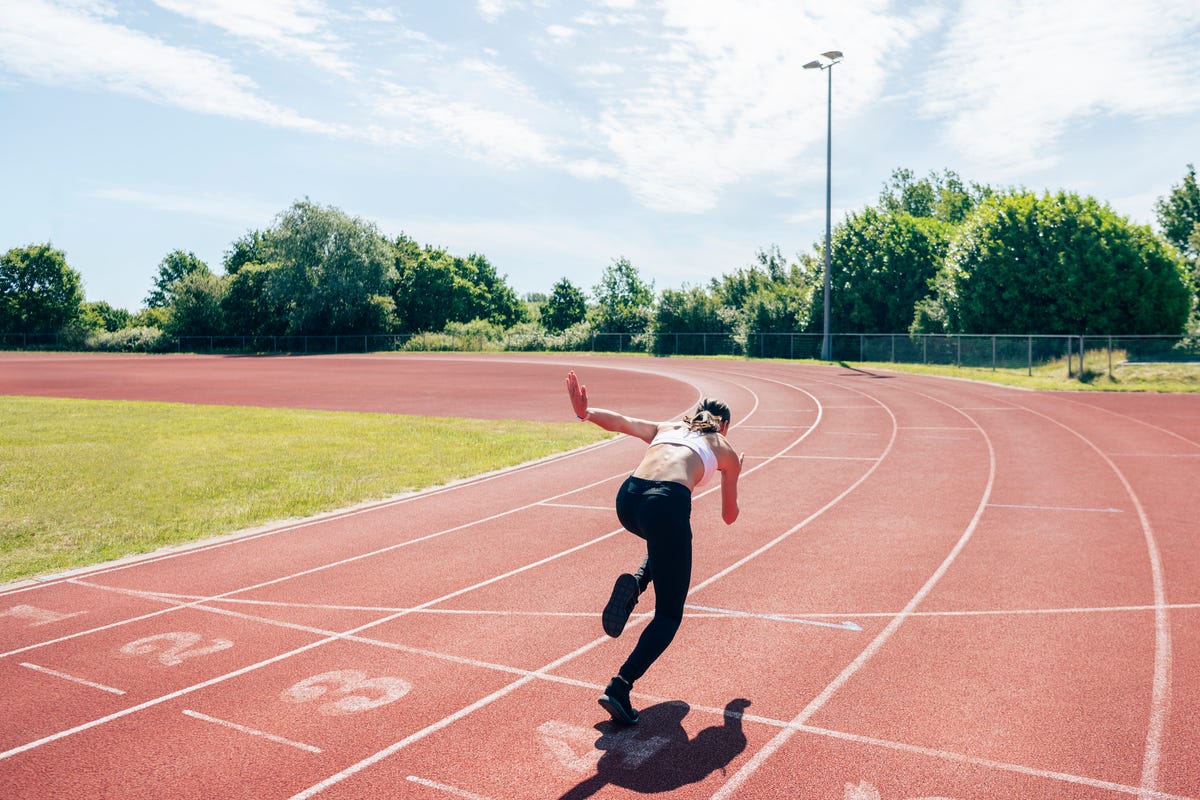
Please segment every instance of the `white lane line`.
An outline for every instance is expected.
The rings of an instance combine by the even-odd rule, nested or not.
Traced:
[[[168,701],[271,665],[328,644],[399,618],[408,614],[484,587],[566,556],[623,532],[623,529],[617,529],[592,540],[469,586],[454,591],[409,610],[401,611],[367,623],[340,634],[331,635],[255,663],[183,688],[136,705],[47,736],[0,753],[2,760]],[[605,642],[609,637],[601,637],[592,646]],[[177,608],[195,607],[198,603],[190,603]]]
[[[1095,443],[1078,431],[1051,416],[1028,407],[1021,408],[1046,420],[1075,436],[1095,452],[1109,467],[1121,483],[1137,513],[1149,560],[1155,612],[1155,643],[1149,719],[1145,741],[1141,782],[1144,797],[1149,797],[1156,787],[1160,763],[1162,742],[1170,703],[1172,660],[1172,641],[1165,590],[1165,580],[1160,553],[1150,520],[1133,486],[1111,457],[1103,452]]]
[[[811,426],[806,425],[746,425],[736,426],[740,430],[808,430]]]
[[[290,800],[305,800],[315,795],[421,739],[446,727],[479,709],[487,706],[536,679],[554,679],[548,673],[612,639],[602,636],[500,689],[390,746],[373,754],[293,796]],[[628,630],[650,619],[650,613],[633,617],[627,625]],[[820,405],[816,398],[800,387],[769,379],[764,379],[803,392]],[[798,444],[810,434],[811,430],[780,451],[781,455]],[[696,496],[696,499],[719,490],[720,486],[715,486]],[[765,463],[743,471],[743,477],[762,468]],[[761,552],[790,535],[790,531],[757,552]],[[608,535],[624,532],[623,527]],[[756,394],[754,408],[758,408],[758,398]],[[428,606],[441,601],[432,601]],[[819,425],[821,413],[816,421]],[[695,586],[688,594],[697,590]],[[750,558],[746,557],[739,565]]]
[[[291,800],[306,800],[349,777],[376,763],[389,757],[403,748],[445,728],[479,709],[483,708],[524,686],[546,673],[610,640],[607,636],[603,636],[548,664],[538,670],[507,685],[410,735],[399,741],[357,762],[292,796]]]
[[[604,506],[562,503],[544,502],[541,505],[556,508],[567,508],[602,511],[610,514],[613,510],[611,506]]]
[[[795,728],[802,725],[828,702],[831,697],[880,649],[932,590],[967,544],[981,519],[996,478],[996,457],[992,442],[986,431],[973,418],[967,417],[979,431],[988,449],[988,478],[975,514],[958,540],[941,564],[913,596],[907,604],[837,677],[792,720],[789,727],[779,733],[761,748],[712,796],[712,800],[727,800],[776,752],[791,738]],[[940,403],[936,398],[921,394],[926,398]],[[893,442],[897,433],[893,429]]]
[[[322,753],[321,748],[295,741],[236,723],[204,714],[185,708],[182,713],[187,716],[200,720],[226,727],[249,735],[259,737],[295,748],[313,753]]]
[[[998,508],[1025,509],[1029,510],[1046,511],[1082,512],[1101,513],[1124,513],[1122,509],[1112,508],[1101,508],[1079,507],[1057,506],[1014,504],[990,503],[987,507]]]
[[[1143,789],[1122,784],[1065,773],[1041,769],[926,747],[804,725],[795,726],[796,731],[842,740],[976,766],[1106,790],[1143,797],[1149,800],[1195,800],[1191,798],[1156,791],[1146,793]],[[755,721],[753,717],[746,716],[747,720]]]
[[[967,437],[945,436],[927,435],[915,435],[911,437],[913,440],[934,441],[972,441]]]
[[[1189,454],[1156,453],[1140,452],[1134,452],[1132,453],[1109,453],[1108,455],[1112,457],[1151,458],[1178,458],[1191,459],[1200,458],[1200,454],[1193,453]]]
[[[5,759],[199,690],[254,671],[391,621],[509,578],[584,549],[624,532],[624,528],[618,528],[593,539],[536,561],[434,599],[415,607],[392,614],[341,633],[332,635],[227,673],[56,733],[0,753],[0,761]],[[543,501],[538,501],[399,544],[248,587],[242,588],[144,616],[197,606],[202,603],[315,572],[445,534],[538,505]],[[447,725],[475,709],[486,705],[534,678],[524,677],[466,710],[462,710],[442,721]],[[605,635],[565,658],[570,659],[609,640]],[[560,497],[611,480],[611,476],[584,487],[579,487],[555,496]],[[561,659],[543,669],[549,670],[565,660]],[[82,632],[59,639],[70,639],[87,633]],[[714,487],[698,496],[717,491],[720,487]],[[746,475],[764,465],[746,470]],[[403,744],[416,740],[410,737]]]
[[[417,544],[541,505],[547,501],[538,500],[458,525],[364,553],[359,554],[252,585],[241,587],[219,594],[199,599],[187,605],[160,610],[52,639],[0,653],[0,659],[24,652],[69,640],[203,603],[262,588],[320,572]],[[603,484],[627,473],[623,472],[548,498],[552,500]],[[598,542],[623,530],[619,529],[590,542]],[[79,584],[79,578],[70,580]]]
[[[22,662],[20,666],[92,688],[118,695],[123,695],[127,693],[122,690],[102,684],[83,679],[69,674],[27,662]]]
[[[94,578],[98,576],[166,560],[188,556],[298,530],[363,514],[367,514],[469,488],[518,473],[582,455],[616,443],[620,438],[612,438],[575,449],[481,475],[379,501],[370,502],[308,517],[296,522],[249,533],[235,533],[219,536],[217,541],[181,546],[163,554],[130,557],[110,566],[100,565],[42,578],[34,578],[35,583],[0,590],[0,597],[41,589],[73,580],[78,577]]]
[[[802,624],[853,631],[862,631],[862,627],[851,621],[828,622],[789,616],[751,613],[737,610],[716,608],[690,604],[686,604],[686,608],[712,613],[719,617],[723,616],[732,617],[740,617],[780,621],[796,624]]]
[[[968,426],[899,426],[899,430],[920,430],[949,431],[975,432],[977,429]]]
[[[861,457],[847,456],[825,455],[791,455],[766,457],[746,455],[747,460],[754,460],[766,458],[769,460],[779,459],[784,460],[825,460],[848,461],[878,461],[879,459],[875,457]]]
[[[1135,795],[1144,791],[1138,787],[1056,771],[1047,770],[960,753],[842,731],[806,725],[796,725],[772,718],[748,713],[736,714],[723,709],[690,703],[692,712],[705,713],[719,717],[738,716],[745,722],[835,739],[938,759],[1042,778]],[[1176,795],[1156,790],[1151,796],[1156,800],[1197,800],[1193,797]],[[650,704],[669,702],[674,698],[638,694],[638,699]]]
[[[405,780],[467,800],[492,800],[490,798],[448,785],[417,777],[410,774]]]

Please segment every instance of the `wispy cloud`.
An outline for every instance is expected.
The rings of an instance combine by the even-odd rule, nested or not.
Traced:
[[[154,0],[156,5],[179,15],[211,25],[251,42],[278,57],[306,59],[332,72],[349,78],[354,72],[352,66],[341,54],[348,46],[329,30],[327,22],[332,13],[320,0],[175,0]]]
[[[374,99],[374,112],[382,121],[369,129],[368,136],[381,143],[428,147],[436,145],[443,148],[449,145],[464,155],[501,167],[552,162],[556,160],[551,144],[543,134],[519,116],[427,90],[394,84],[379,84]]]
[[[108,21],[112,10],[104,3],[76,3],[73,9],[37,0],[9,0],[0,18],[0,62],[9,69],[41,83],[82,88],[99,88],[201,113],[251,120],[271,125],[325,133],[340,133],[338,128],[306,117],[261,97],[254,82],[220,59],[199,50],[172,46],[152,36]]]
[[[521,6],[520,0],[477,0],[476,6],[481,16],[486,20],[490,22],[495,22],[508,11]]]
[[[1200,7],[1192,0],[1146,0],[1136,3],[1105,4],[1102,9],[1087,0],[1048,3],[1029,0],[995,3],[988,0],[966,0],[951,21],[945,36],[945,47],[925,72],[922,112],[945,121],[945,138],[953,148],[1002,173],[1021,175],[1053,164],[1058,158],[1059,140],[1070,124],[1084,118],[1110,114],[1149,117],[1196,111],[1200,103]]]
[[[265,227],[282,208],[277,205],[272,205],[257,199],[219,193],[125,187],[107,187],[87,191],[84,196],[107,201],[123,203],[157,211],[183,214],[221,221],[242,224],[248,227]]]
[[[606,52],[594,62],[628,65],[622,73],[591,70],[586,79],[600,86],[598,124],[604,146],[631,192],[652,209],[698,213],[715,207],[723,190],[733,184],[789,170],[819,138],[817,120],[823,116],[825,85],[801,67],[816,54],[836,47],[849,50],[855,69],[838,93],[841,112],[852,118],[882,93],[888,60],[936,22],[936,15],[923,8],[904,15],[890,13],[884,2],[843,5],[772,0],[733,8],[721,0],[665,0],[647,28],[644,9],[612,4],[608,24],[625,13],[630,22],[624,36],[611,36],[608,41],[629,42],[622,52]]]

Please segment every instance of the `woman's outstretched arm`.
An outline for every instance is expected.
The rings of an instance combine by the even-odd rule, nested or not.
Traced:
[[[606,430],[633,436],[649,443],[658,432],[659,423],[627,416],[618,412],[607,409],[591,407],[588,400],[586,386],[579,383],[576,373],[569,371],[566,380],[568,393],[574,412],[579,419],[590,422]]]

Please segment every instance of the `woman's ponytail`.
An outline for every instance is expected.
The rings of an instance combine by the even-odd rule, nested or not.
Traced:
[[[698,431],[704,433],[719,433],[722,424],[730,422],[730,410],[724,402],[706,397],[700,404],[695,415],[691,417],[684,416],[684,421],[691,431]]]

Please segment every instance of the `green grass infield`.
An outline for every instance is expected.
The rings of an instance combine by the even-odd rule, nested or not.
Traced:
[[[606,433],[591,424],[476,420],[364,413],[0,396],[0,569],[0,583],[57,572],[288,519],[304,517],[425,488],[523,463],[601,440]]]

